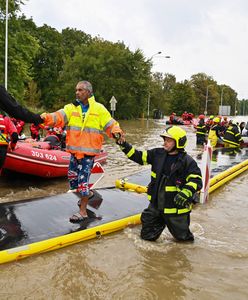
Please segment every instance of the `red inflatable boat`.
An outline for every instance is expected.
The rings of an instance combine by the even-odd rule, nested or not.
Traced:
[[[67,172],[70,158],[70,154],[64,151],[57,149],[51,149],[51,145],[47,142],[39,142],[31,140],[27,141],[18,141],[17,145],[15,150],[7,153],[6,159],[3,168],[8,170],[43,177],[63,177],[67,175]],[[95,157],[95,162],[99,162],[102,163],[106,161],[107,157],[107,153],[103,151]]]

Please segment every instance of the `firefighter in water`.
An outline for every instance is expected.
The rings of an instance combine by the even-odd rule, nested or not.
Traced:
[[[151,164],[151,182],[149,183],[147,192],[150,203],[148,207],[142,212],[141,219],[142,225],[141,234],[141,238],[145,240],[154,241],[158,239],[166,226],[174,238],[179,241],[193,241],[194,237],[189,228],[190,220],[190,214],[196,193],[202,188],[202,181],[201,172],[197,164],[193,158],[185,152],[186,140],[187,142],[186,132],[177,125],[167,127],[161,135],[164,141],[163,146],[144,151],[137,150],[131,145],[126,142],[124,138],[117,142],[128,158],[133,161],[142,165]]]
[[[237,124],[233,123],[231,119],[229,122],[229,125],[224,135],[223,139],[224,143],[224,147],[240,147],[240,145],[243,141],[238,127]]]
[[[2,167],[4,163],[8,149],[9,148],[11,149],[9,150],[14,150],[18,139],[18,135],[17,130],[15,126],[10,119],[10,118],[0,113],[0,175],[1,173]]]
[[[210,128],[208,138],[210,141],[212,147],[216,147],[217,143],[223,143],[220,133],[221,133],[221,129],[222,129],[220,125],[220,121],[221,121],[219,117],[215,117],[213,120],[213,124]]]
[[[214,123],[213,121],[214,117],[213,115],[210,115],[208,119],[207,119],[205,123],[207,130],[208,133],[211,127]]]
[[[199,121],[197,126],[196,127],[196,144],[199,145],[204,145],[205,142],[206,144],[206,136],[207,128],[205,124],[205,116],[203,115],[199,115]]]

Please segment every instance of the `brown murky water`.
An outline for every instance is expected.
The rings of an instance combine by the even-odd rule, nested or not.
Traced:
[[[1,265],[0,280],[0,299],[146,299],[248,299],[248,237],[247,233],[248,223],[247,217],[248,205],[247,189],[248,171],[210,195],[210,200],[207,204],[199,206],[193,211],[191,218],[191,228],[195,235],[195,242],[191,244],[175,243],[168,232],[164,232],[158,241],[154,243],[143,241],[139,238],[140,227],[128,228],[124,231],[52,252],[9,264]],[[1,178],[0,185],[0,202],[36,197],[63,192],[67,190],[67,179],[45,180],[22,176],[16,177]],[[127,139],[135,146],[143,149],[161,145],[159,134],[165,125],[152,121],[133,121],[131,122],[120,122],[127,133]],[[98,186],[106,186],[113,185],[115,179],[142,169],[143,168],[127,160],[122,152],[115,146],[113,142],[108,140],[104,148],[109,152],[108,162],[105,166],[106,176]],[[195,147],[195,137],[191,128],[187,128],[189,141],[187,148],[188,152],[195,156],[201,151]]]

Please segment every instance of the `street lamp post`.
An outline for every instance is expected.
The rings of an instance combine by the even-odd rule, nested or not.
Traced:
[[[5,32],[5,87],[7,91],[8,71],[8,0],[6,0],[6,20],[5,29],[6,27]]]
[[[236,118],[237,110],[237,105],[236,103],[237,101],[236,102],[237,98],[235,98],[235,102],[234,115]]]
[[[149,119],[150,107],[150,84],[148,87],[148,92],[147,107],[147,120]],[[148,60],[148,61],[152,61],[153,57],[157,55],[162,53],[163,52],[159,51],[158,52],[152,55]]]
[[[149,119],[149,115],[150,103],[150,89],[149,87],[148,93],[147,106],[147,121]]]
[[[221,96],[220,103],[221,101],[220,105],[220,109],[219,114],[222,115],[223,113],[222,105],[223,103],[223,95],[224,89],[227,87],[223,86],[221,90]]]
[[[147,120],[149,119],[150,109],[150,100],[151,96],[150,91],[150,84],[148,87],[148,91],[147,106]],[[147,60],[151,62],[154,56],[158,55],[162,53],[163,52],[159,51],[158,52],[152,55],[152,56]],[[170,58],[170,56],[166,55],[168,56],[158,56],[161,57],[166,58]]]
[[[209,87],[213,85],[211,84],[207,86],[206,93],[205,108],[204,114],[206,117],[207,113],[207,109],[208,101],[209,101],[211,100],[208,100],[209,92]]]

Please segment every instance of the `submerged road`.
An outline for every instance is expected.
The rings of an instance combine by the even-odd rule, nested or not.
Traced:
[[[197,207],[192,214],[191,228],[196,238],[195,243],[186,245],[174,242],[166,230],[156,243],[142,241],[139,237],[140,226],[129,228],[121,232],[100,239],[82,243],[53,252],[33,257],[22,261],[1,265],[0,280],[0,299],[136,299],[248,299],[248,273],[248,261],[247,212],[248,208],[247,191],[248,173],[246,172],[212,194],[208,203]],[[25,176],[15,176],[2,179],[0,183],[0,202],[58,194],[67,190],[67,179],[46,180],[30,178]],[[162,144],[159,136],[165,125],[151,120],[147,125],[146,121],[120,122],[127,133],[127,140],[136,147],[142,149],[154,147]],[[106,176],[98,186],[105,186],[113,185],[115,179],[143,169],[143,168],[127,160],[122,152],[117,148],[113,142],[108,140],[105,145],[105,149],[109,152],[109,159],[105,166]],[[187,151],[197,158],[202,150],[195,146],[195,135],[190,127],[184,127],[188,132],[189,141]],[[234,156],[230,156],[229,160],[235,160]],[[237,154],[236,159],[240,159],[240,154]],[[223,154],[223,160],[228,158]],[[215,163],[215,168],[221,167]]]

